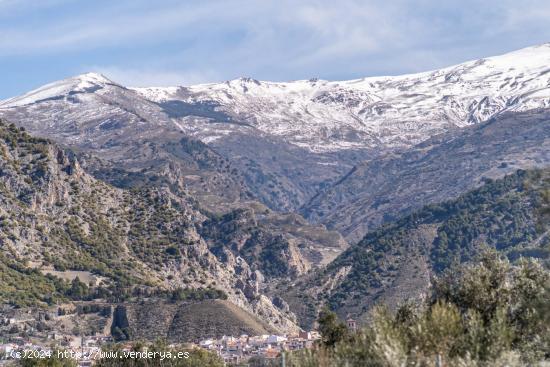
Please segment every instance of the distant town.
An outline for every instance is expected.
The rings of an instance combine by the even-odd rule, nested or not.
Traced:
[[[282,351],[291,351],[313,347],[316,340],[320,340],[320,335],[315,331],[301,333],[294,335],[272,335],[250,336],[245,334],[238,336],[224,336],[220,338],[209,338],[196,343],[172,344],[168,347],[175,348],[183,346],[190,349],[202,348],[218,355],[228,364],[236,364],[256,356],[271,359],[279,357]],[[114,343],[112,337],[98,336],[81,337],[72,335],[52,334],[45,343],[32,342],[29,338],[19,336],[10,338],[0,345],[0,367],[11,361],[24,358],[47,358],[55,354],[62,358],[72,358],[76,360],[79,366],[93,366],[95,359],[111,357],[102,352],[102,347]],[[134,342],[121,343],[121,348],[119,352],[129,356],[133,349]]]
[[[92,336],[84,336],[78,335],[77,330],[62,332],[44,330],[42,320],[62,319],[69,316],[50,312],[31,313],[15,312],[10,317],[0,316],[0,367],[21,358],[46,358],[51,356],[55,353],[58,357],[75,359],[79,366],[92,366],[95,360],[102,358],[110,358],[102,351],[117,342],[112,337],[101,331]],[[314,347],[316,341],[320,340],[320,334],[316,331],[301,331],[295,334],[279,335],[265,335],[253,336],[249,335],[227,336],[197,340],[191,343],[171,344],[167,346],[176,349],[190,349],[201,348],[216,354],[226,363],[235,364],[243,362],[253,357],[272,359],[279,357],[283,351],[292,351]],[[129,353],[134,351],[135,340],[118,343],[119,353]],[[354,330],[356,326],[354,319],[347,319],[347,327]]]

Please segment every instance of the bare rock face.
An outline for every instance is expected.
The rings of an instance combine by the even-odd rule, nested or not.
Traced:
[[[253,300],[259,296],[259,292],[258,288],[257,283],[253,282],[246,282],[246,283],[239,279],[236,283],[236,287],[243,292],[243,293],[248,300]]]
[[[104,294],[114,299],[125,289],[131,299],[132,294],[154,298],[161,294],[185,288],[190,292],[206,290],[217,297],[222,296],[244,311],[260,316],[268,326],[281,332],[296,329],[294,314],[275,308],[254,284],[265,281],[259,271],[252,271],[249,264],[241,260],[240,266],[224,264],[212,252],[209,245],[196,229],[208,218],[197,209],[193,200],[184,194],[174,194],[169,187],[164,186],[127,190],[113,187],[88,175],[80,166],[73,152],[62,150],[44,139],[34,138],[15,126],[0,121],[0,208],[2,228],[0,232],[0,268],[9,288],[2,288],[3,301],[12,302],[27,302],[31,304],[43,304],[54,301],[54,297],[64,297],[55,288],[48,292],[36,291],[31,287],[52,287],[52,282],[41,273],[47,271],[69,277],[71,272],[84,273],[100,279]],[[23,292],[29,292],[29,298],[22,301],[16,297]],[[23,269],[15,275],[12,270],[5,274],[6,269]],[[28,276],[33,276],[33,282],[21,281]],[[31,265],[38,273],[31,271]]]

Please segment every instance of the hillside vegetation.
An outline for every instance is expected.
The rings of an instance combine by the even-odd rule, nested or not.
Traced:
[[[1,123],[0,128],[0,267],[2,280],[0,290],[3,301],[21,306],[45,303],[50,304],[63,300],[71,284],[42,271],[52,268],[59,272],[68,271],[88,271],[103,280],[95,295],[120,297],[137,286],[166,288],[165,279],[160,273],[175,263],[188,262],[194,264],[193,274],[188,274],[185,279],[192,284],[194,279],[206,283],[206,276],[200,273],[201,265],[197,262],[208,263],[208,257],[199,258],[195,248],[200,245],[193,224],[193,205],[184,197],[177,197],[160,188],[147,188],[131,191],[118,190],[85,174],[72,154],[57,148],[46,140],[33,138],[13,125]]]
[[[434,280],[432,297],[419,305],[406,303],[393,313],[382,307],[378,307],[371,312],[369,325],[355,333],[350,332],[330,311],[324,311],[319,321],[323,337],[319,350],[290,353],[287,357],[287,365],[296,367],[361,366],[505,366],[509,367],[530,365],[537,366],[550,359],[550,273],[537,262],[523,260],[516,266],[493,250],[484,252],[470,264],[454,267]]]
[[[430,284],[430,278],[454,264],[469,261],[485,246],[492,247],[513,261],[523,257],[539,258],[547,267],[550,259],[550,169],[521,171],[498,180],[486,180],[482,187],[462,195],[457,199],[426,207],[393,223],[385,225],[369,233],[356,245],[351,247],[321,271],[305,279],[289,292],[290,303],[299,307],[312,318],[319,305],[326,302],[343,317],[349,313],[357,316],[362,315],[378,303],[385,303],[394,308],[406,298],[420,299],[427,296]]]
[[[278,330],[295,330],[295,318],[283,302],[275,306],[271,297],[262,292],[275,280],[292,278],[333,258],[347,246],[340,235],[319,226],[310,226],[298,215],[280,215],[259,204],[252,204],[221,215],[204,208],[184,189],[162,179],[152,185],[149,173],[142,174],[148,181],[132,188],[112,186],[89,175],[72,152],[64,150],[47,140],[32,137],[24,130],[6,122],[0,122],[0,280],[1,303],[17,307],[39,306],[46,307],[70,301],[100,299],[114,303],[132,301],[138,298],[159,298],[176,302],[225,299],[244,308]],[[203,152],[202,145],[188,145],[186,150]]]

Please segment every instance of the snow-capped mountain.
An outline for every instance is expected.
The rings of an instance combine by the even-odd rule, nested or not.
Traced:
[[[410,146],[453,126],[462,127],[483,121],[502,111],[520,111],[550,106],[550,43],[498,56],[474,61],[442,69],[423,73],[391,77],[375,77],[339,82],[319,80],[305,80],[286,83],[275,83],[243,78],[222,83],[170,88],[140,88],[134,89],[147,99],[162,103],[177,101],[195,105],[200,104],[227,115],[227,119],[253,126],[265,133],[282,137],[293,144],[315,151],[330,151],[353,148],[393,147]],[[195,126],[196,116],[185,116],[179,120],[182,128],[195,132],[201,139],[209,141],[229,131],[221,126],[212,131]]]
[[[296,211],[319,193],[342,179],[354,167],[364,161],[372,161],[388,154],[401,153],[437,135],[460,130],[506,112],[517,112],[550,107],[550,43],[498,56],[472,61],[438,70],[401,76],[375,77],[346,81],[305,80],[279,83],[242,78],[221,83],[161,88],[129,88],[113,82],[99,74],[89,73],[46,85],[25,95],[0,102],[0,116],[24,126],[34,134],[48,137],[60,143],[97,156],[129,171],[178,176],[201,197],[214,207],[223,207],[215,196],[222,195],[231,203],[253,196],[273,209]],[[324,214],[316,211],[314,217],[323,222]],[[201,140],[203,146],[184,139]]]
[[[45,101],[51,98],[68,94],[74,94],[94,92],[108,84],[112,84],[114,83],[99,73],[87,73],[75,77],[56,82],[50,83],[30,92],[18,97],[11,98],[1,102],[0,105],[7,107],[17,107]]]
[[[139,135],[148,136],[167,126],[171,128],[176,126],[160,110],[157,104],[143,99],[136,93],[96,73],[88,73],[45,85],[24,95],[0,102],[0,115],[12,120],[17,121],[26,126],[32,131],[54,138],[62,136],[65,144],[77,144],[99,149],[114,138],[122,138]]]
[[[429,72],[399,76],[375,77],[338,82],[311,79],[284,83],[268,82],[245,78],[219,83],[182,87],[127,89],[98,74],[89,73],[47,85],[24,95],[0,102],[0,112],[5,114],[18,109],[38,111],[42,108],[48,110],[48,123],[63,123],[95,119],[97,129],[104,129],[123,122],[141,124],[147,121],[183,130],[207,143],[236,132],[248,132],[261,133],[281,138],[290,143],[314,152],[326,152],[350,149],[409,147],[448,129],[475,124],[503,111],[520,111],[550,106],[550,43]],[[79,101],[78,111],[66,112]],[[54,122],[50,117],[50,108],[54,109]],[[68,102],[59,107],[59,101]]]

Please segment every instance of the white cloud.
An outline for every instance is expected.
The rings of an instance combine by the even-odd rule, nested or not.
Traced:
[[[550,29],[546,24],[550,14],[550,3],[545,0],[496,0],[481,2],[473,0],[451,0],[447,1],[425,0],[414,1],[402,0],[385,1],[379,0],[224,0],[158,0],[154,2],[142,0],[124,0],[88,7],[81,12],[76,11],[79,5],[91,3],[71,0],[45,0],[41,2],[26,0],[0,0],[0,14],[6,5],[35,15],[31,22],[0,22],[0,56],[16,58],[23,55],[73,58],[79,69],[92,63],[110,66],[99,69],[124,84],[131,81],[141,85],[186,84],[232,78],[243,75],[266,79],[289,79],[316,76],[327,78],[357,77],[382,73],[393,73],[429,69],[502,52],[548,40]],[[39,3],[60,9],[56,15],[37,19],[33,5]],[[118,59],[110,58],[112,50],[124,54]],[[78,57],[93,52],[94,61]]]
[[[64,19],[60,22],[55,21],[46,23],[39,27],[34,25],[26,27],[20,26],[0,30],[0,47],[5,53],[10,52],[14,54],[43,53],[55,50],[80,50],[98,47],[111,46],[120,42],[153,37],[159,33],[166,32],[177,25],[183,26],[192,19],[189,14],[184,13],[164,11],[146,13],[126,14],[122,12],[108,15],[99,10],[95,13],[87,14],[76,19]]]

